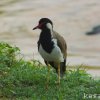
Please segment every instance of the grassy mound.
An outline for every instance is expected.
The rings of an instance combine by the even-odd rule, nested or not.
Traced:
[[[65,79],[61,79],[61,83],[58,87],[55,83],[56,79],[57,81],[57,76],[54,70],[51,67],[50,74],[50,80],[48,89],[46,89],[47,70],[47,67],[41,64],[37,61],[25,61],[23,58],[19,57],[20,53],[20,52],[19,48],[10,46],[9,44],[5,43],[0,43],[0,100],[6,100],[4,99],[10,100],[8,99],[19,100],[89,100],[89,98],[92,100],[99,100],[100,94],[99,96],[100,90],[100,80],[94,80],[90,75],[86,73],[86,71],[79,68],[75,70],[70,70],[66,71]]]

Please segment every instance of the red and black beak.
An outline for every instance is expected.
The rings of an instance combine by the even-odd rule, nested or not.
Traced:
[[[33,28],[33,30],[37,29],[41,29],[41,28],[43,24],[42,22],[41,24],[40,24],[37,26]]]
[[[33,28],[33,30],[38,29],[38,26],[37,26]]]

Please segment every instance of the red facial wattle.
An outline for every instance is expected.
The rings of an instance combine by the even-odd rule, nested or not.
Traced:
[[[41,28],[43,24],[42,22],[41,24],[40,24],[37,26],[33,28],[33,30],[37,29],[41,29]]]

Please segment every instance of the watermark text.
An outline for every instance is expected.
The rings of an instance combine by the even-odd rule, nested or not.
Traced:
[[[100,94],[90,94],[84,93],[83,98],[86,99],[100,99]]]

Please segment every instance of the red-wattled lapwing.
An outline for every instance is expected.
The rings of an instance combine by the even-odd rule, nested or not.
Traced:
[[[56,69],[56,71],[58,74],[58,83],[60,83],[60,76],[62,77],[64,74],[66,70],[66,64],[67,50],[67,46],[65,41],[64,38],[57,33],[53,30],[53,24],[51,20],[47,18],[43,18],[39,20],[39,25],[33,28],[33,30],[38,29],[42,30],[41,31],[38,43],[38,50],[40,54],[44,60],[46,64],[48,67],[48,80],[49,78],[49,64]]]

